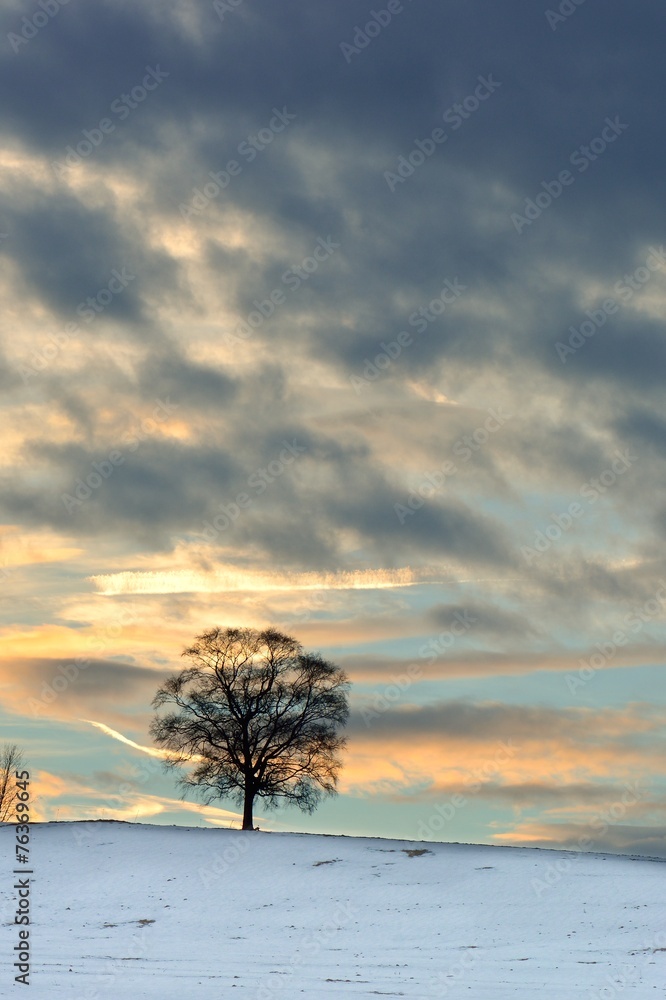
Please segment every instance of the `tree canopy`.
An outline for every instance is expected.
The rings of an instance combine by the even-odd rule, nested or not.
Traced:
[[[335,794],[346,739],[340,734],[349,717],[348,694],[350,685],[343,670],[314,653],[305,652],[299,641],[273,628],[263,629],[215,627],[197,636],[194,644],[182,652],[192,665],[169,678],[159,689],[153,701],[154,709],[169,708],[166,714],[155,713],[150,732],[157,746],[168,752],[164,762],[168,768],[184,768],[179,781],[184,791],[195,788],[207,802],[227,797],[243,805],[243,829],[253,829],[253,804],[258,797],[270,807],[286,802],[312,813],[324,795]]]

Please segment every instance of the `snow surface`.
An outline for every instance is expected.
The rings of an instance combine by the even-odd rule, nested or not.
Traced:
[[[666,989],[666,866],[650,859],[517,848],[419,843],[391,840],[98,822],[36,824],[32,830],[32,948],[31,1000],[145,1000],[271,1000],[275,998],[462,998],[477,1000],[663,997]],[[18,937],[13,922],[13,826],[0,827],[0,886],[1,940],[0,997],[22,996],[9,956]]]

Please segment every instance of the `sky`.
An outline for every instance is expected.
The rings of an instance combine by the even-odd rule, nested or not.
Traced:
[[[261,828],[665,855],[666,417],[663,401],[666,252],[664,245],[662,4],[603,1],[390,0],[307,3],[303,0],[5,1],[1,15],[0,277],[4,302],[0,362],[3,447],[0,454],[1,740],[22,744],[33,773],[36,819],[121,819],[163,824],[238,825],[237,806],[184,801],[148,738],[152,696],[196,635],[213,626],[279,627],[345,669],[354,686],[340,794],[309,817],[293,809],[254,813]]]

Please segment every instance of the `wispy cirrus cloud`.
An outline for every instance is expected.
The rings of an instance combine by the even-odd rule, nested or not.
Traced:
[[[169,755],[167,751],[163,751],[153,747],[139,744],[103,723],[98,721],[83,719],[81,721],[93,726],[112,738],[121,742],[152,757],[163,759],[168,759]]]
[[[425,568],[417,570],[406,567],[392,570],[361,570],[356,572],[287,574],[283,573],[237,569],[222,570],[209,573],[199,573],[190,570],[130,572],[90,577],[91,581],[99,593],[109,596],[124,594],[221,593],[237,591],[259,592],[345,590],[378,590],[416,586],[425,583],[437,582],[438,570]]]

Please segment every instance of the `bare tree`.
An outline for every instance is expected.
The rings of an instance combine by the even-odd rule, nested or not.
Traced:
[[[23,752],[17,744],[4,744],[0,749],[0,822],[8,822],[13,815],[13,811],[17,798],[18,791],[16,787],[16,772],[21,771],[24,763]]]
[[[168,679],[156,694],[152,707],[174,706],[168,714],[154,717],[150,732],[156,744],[170,753],[164,764],[169,768],[192,765],[179,780],[185,794],[190,787],[199,790],[207,803],[226,796],[243,806],[243,829],[253,829],[253,805],[256,798],[264,799],[270,808],[283,800],[311,813],[325,794],[335,794],[340,762],[339,755],[347,743],[339,732],[348,719],[348,682],[344,672],[315,653],[306,653],[299,642],[275,629],[215,628],[201,634],[182,654],[194,664]]]

